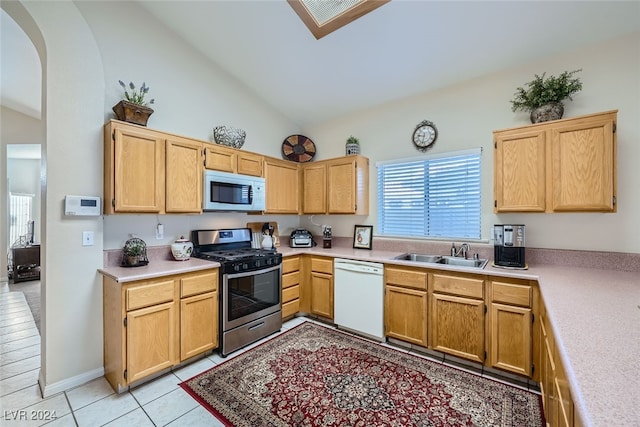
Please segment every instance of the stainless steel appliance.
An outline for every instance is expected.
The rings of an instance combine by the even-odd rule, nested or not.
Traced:
[[[219,351],[224,358],[232,352],[280,330],[282,325],[281,308],[281,269],[282,255],[273,249],[257,249],[251,247],[252,232],[248,227],[238,229],[200,230],[192,230],[192,241],[194,245],[194,257],[220,262],[220,288],[220,342]]]
[[[261,211],[265,210],[266,197],[265,188],[265,178],[209,170],[205,170],[204,174],[203,189],[203,210],[208,211]]]
[[[523,269],[527,267],[525,260],[525,225],[519,224],[499,224],[494,226],[494,265],[500,267],[505,267]]]
[[[297,248],[306,247],[310,247],[315,246],[311,232],[305,229],[295,229],[290,236],[290,247]]]

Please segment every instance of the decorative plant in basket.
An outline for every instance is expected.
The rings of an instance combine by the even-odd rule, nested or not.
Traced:
[[[534,79],[526,84],[527,88],[522,87],[518,87],[511,102],[513,111],[521,110],[526,111],[530,111],[530,118],[532,123],[537,123],[552,120],[561,119],[564,112],[564,106],[562,101],[566,99],[572,100],[572,95],[578,92],[582,89],[582,83],[578,77],[572,77],[577,73],[581,71],[581,68],[570,72],[566,71],[556,77],[552,75],[546,78],[546,72],[541,75],[534,75]]]
[[[129,266],[146,265],[148,261],[146,254],[146,243],[141,239],[137,238],[133,238],[126,241],[123,250],[123,259],[122,264]]]
[[[155,111],[147,105],[154,104],[155,100],[145,101],[145,95],[149,92],[149,88],[144,81],[138,91],[132,81],[127,87],[124,82],[119,79],[119,84],[123,87],[125,99],[122,100],[112,108],[118,119],[124,121],[144,126],[146,126],[149,116]]]
[[[356,155],[360,153],[359,139],[351,135],[347,140],[345,145],[346,155]]]

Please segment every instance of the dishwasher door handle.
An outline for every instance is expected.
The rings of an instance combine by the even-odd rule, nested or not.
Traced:
[[[372,267],[354,264],[336,264],[335,267],[336,270],[341,270],[350,271],[368,274],[382,275],[384,271],[380,268]]]

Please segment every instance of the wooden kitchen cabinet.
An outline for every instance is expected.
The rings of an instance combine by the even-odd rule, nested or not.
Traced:
[[[299,312],[300,308],[300,256],[289,256],[282,259],[282,316],[283,320],[293,316]]]
[[[205,154],[205,168],[220,171],[255,176],[263,177],[263,156],[253,153],[219,145],[207,145],[204,150]]]
[[[485,319],[484,282],[483,278],[478,276],[454,273],[439,273],[433,272],[428,275],[429,293],[431,300],[431,311],[429,321],[429,345],[432,349],[477,362],[484,363],[485,359]]]
[[[104,214],[125,213],[202,213],[202,145],[199,141],[179,137],[123,122],[112,120],[105,125],[104,140]]]
[[[302,214],[350,214],[367,215],[369,211],[369,160],[365,157],[351,155],[302,165]]]
[[[310,309],[311,313],[328,319],[333,320],[334,312],[334,294],[333,271],[333,258],[315,257],[314,255],[310,260],[311,269],[310,276]]]
[[[299,169],[297,163],[268,157],[264,157],[264,175],[266,183],[266,209],[264,213],[291,214],[298,214],[300,207]]]
[[[533,290],[531,285],[526,281],[508,280],[489,280],[490,304],[490,343],[489,364],[493,367],[529,377],[532,373],[532,320]]]
[[[422,346],[427,348],[427,280],[428,276],[426,270],[395,266],[385,266],[384,324],[386,336]]]
[[[616,201],[616,136],[617,110],[554,121],[494,132],[494,212],[579,212],[584,211],[615,212],[617,208]]]
[[[327,195],[326,166],[325,162],[316,162],[302,165],[302,214],[325,214],[327,211]]]
[[[218,270],[214,271],[188,275],[179,279],[180,287],[180,360],[183,361],[209,350],[218,347]]]
[[[103,276],[103,313],[105,378],[119,394],[132,384],[176,365],[187,358],[200,354],[217,346],[218,325],[217,306],[217,269],[149,279],[125,283],[120,283],[108,276]]]

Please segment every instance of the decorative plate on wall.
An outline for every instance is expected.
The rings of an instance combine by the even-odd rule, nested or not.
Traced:
[[[283,141],[282,150],[283,157],[294,162],[308,162],[315,156],[316,148],[312,140],[305,136],[296,134],[288,137]]]

